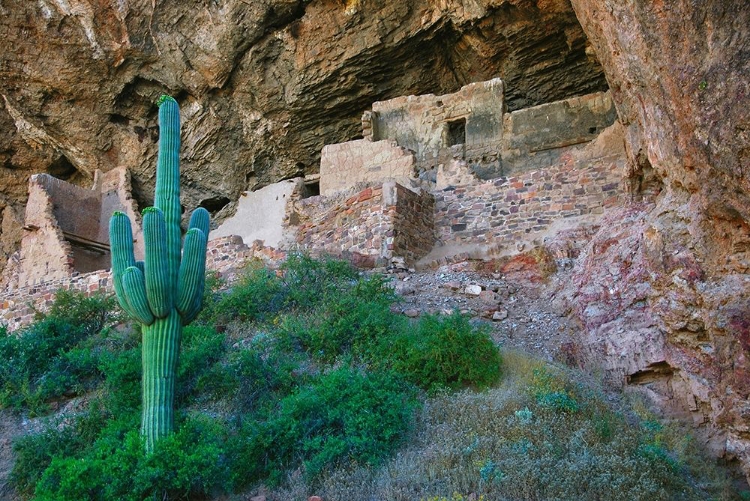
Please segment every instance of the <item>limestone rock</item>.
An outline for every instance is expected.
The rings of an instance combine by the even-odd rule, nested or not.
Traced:
[[[470,284],[472,285],[468,285],[464,288],[464,292],[466,295],[475,296],[480,296],[483,290],[481,286],[474,284]]]
[[[503,309],[504,310],[498,310],[493,313],[492,318],[493,321],[501,321],[507,318],[508,316],[508,311]]]
[[[479,295],[479,299],[483,302],[489,304],[497,304],[498,300],[497,294],[492,291],[488,290],[482,290]]]

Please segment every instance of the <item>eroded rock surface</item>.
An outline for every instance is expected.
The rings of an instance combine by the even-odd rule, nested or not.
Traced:
[[[583,325],[586,355],[609,369],[614,379],[642,387],[664,406],[683,413],[708,429],[716,449],[725,449],[729,458],[739,458],[750,475],[750,246],[750,80],[750,13],[745,2],[654,2],[643,0],[604,3],[594,0],[571,1],[603,65],[621,120],[626,127],[626,142],[630,163],[628,175],[635,200],[644,200],[610,214],[574,269],[572,304]]]
[[[586,48],[586,39],[567,0],[461,0],[381,2],[370,0],[230,0],[226,1],[74,0],[4,0],[0,5],[0,37],[8,49],[0,52],[0,209],[8,205],[21,214],[29,174],[43,172],[88,185],[95,170],[126,166],[132,170],[135,195],[141,205],[149,204],[155,176],[156,98],[166,91],[176,96],[183,109],[183,201],[188,209],[201,204],[213,212],[239,197],[240,192],[315,170],[322,145],[357,138],[362,113],[372,102],[402,95],[451,92],[468,83],[500,76],[508,83],[508,104],[512,109],[606,89],[600,65]],[[3,250],[19,238],[5,226],[19,227],[10,213],[3,215]]]

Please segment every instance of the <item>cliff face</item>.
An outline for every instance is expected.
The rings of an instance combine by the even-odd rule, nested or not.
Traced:
[[[714,446],[741,460],[750,474],[750,231],[750,11],[744,1],[710,2],[632,0],[605,3],[595,0],[572,0],[573,6],[603,66],[626,133],[626,145],[630,162],[628,175],[634,198],[649,200],[611,214],[579,263],[572,295],[573,307],[585,326],[584,346],[588,357],[603,363],[612,373],[626,376],[630,384],[642,386],[653,398],[693,419],[696,423],[714,426]]]
[[[292,176],[316,171],[321,146],[357,137],[362,113],[373,101],[410,94],[451,92],[470,82],[501,76],[507,81],[510,108],[536,104],[607,88],[600,65],[586,46],[586,39],[568,0],[462,0],[379,2],[368,0],[229,0],[225,1],[75,0],[6,0],[0,3],[0,38],[9,49],[0,53],[0,208],[4,208],[2,254],[7,255],[17,241],[28,175],[42,171],[83,185],[91,181],[94,171],[126,166],[132,170],[134,194],[142,205],[149,204],[155,170],[156,98],[166,91],[176,96],[183,110],[183,198],[188,209],[199,204],[214,212],[239,196],[239,192]]]

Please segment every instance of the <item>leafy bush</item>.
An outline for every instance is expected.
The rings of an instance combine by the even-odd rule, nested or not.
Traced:
[[[89,297],[77,292],[63,290],[58,292],[48,314],[39,314],[37,321],[16,334],[9,334],[4,328],[0,330],[0,406],[17,410],[28,408],[32,415],[46,412],[50,401],[61,396],[80,394],[94,387],[101,378],[98,368],[101,338],[95,336],[118,319],[114,312],[114,299],[99,294]]]
[[[369,358],[373,345],[406,328],[405,319],[391,313],[390,306],[395,300],[392,290],[385,283],[382,278],[381,277],[361,278],[348,290],[340,292],[338,297],[325,305],[324,309],[318,310],[306,329],[296,332],[301,344],[317,359],[330,363],[343,354],[350,354],[359,358]]]
[[[59,429],[51,427],[39,433],[23,436],[14,443],[13,448],[15,455],[14,467],[10,476],[10,481],[20,493],[27,496],[33,494],[36,485],[43,473],[55,457],[71,457],[81,450],[82,445],[74,427]]]
[[[178,361],[176,397],[178,404],[185,404],[190,399],[196,398],[198,388],[205,386],[205,378],[211,367],[221,360],[226,351],[225,340],[225,335],[219,333],[211,327],[197,324],[185,326],[183,330],[179,361]]]
[[[358,272],[352,265],[347,262],[330,258],[314,259],[305,254],[291,254],[281,267],[283,282],[287,291],[287,305],[297,309],[309,310],[335,299],[343,291],[350,287],[358,279]]]
[[[223,328],[232,322],[261,322],[282,308],[285,300],[286,293],[281,281],[272,270],[261,267],[256,262],[251,262],[247,266],[237,283],[233,284],[231,290],[224,292],[217,291],[211,292],[204,311],[199,318],[199,323],[210,324]]]
[[[431,392],[441,389],[455,390],[467,387],[478,389],[486,388],[498,381],[500,375],[501,357],[487,330],[473,326],[468,317],[455,313],[447,317],[427,316],[421,318],[414,330],[403,330],[394,339],[380,342],[380,353],[376,360],[390,365],[393,369],[407,377],[410,381]]]
[[[561,375],[556,375],[550,367],[541,364],[533,369],[531,379],[528,390],[534,397],[537,403],[542,407],[556,411],[573,413],[579,411],[579,405],[576,398],[574,389]]]
[[[94,335],[105,329],[123,320],[123,316],[119,312],[116,300],[113,295],[107,295],[99,292],[89,296],[81,292],[70,290],[61,289],[55,294],[55,298],[47,314],[37,313],[38,319],[53,319],[58,322],[74,325],[81,331],[84,337]]]
[[[398,378],[386,373],[366,373],[343,367],[323,375],[312,384],[281,400],[279,411],[269,424],[268,430],[280,461],[284,464],[298,455],[302,456],[308,476],[315,476],[327,466],[348,458],[367,464],[378,464],[403,438],[416,405],[416,394]]]
[[[111,500],[140,501],[144,499],[205,498],[212,492],[225,490],[229,483],[229,468],[222,458],[223,443],[225,439],[222,427],[205,418],[191,418],[186,421],[176,433],[158,442],[152,454],[146,455],[138,431],[131,431],[123,438],[104,436],[97,441],[84,457],[55,457],[37,484],[35,494],[38,501],[62,501]]]

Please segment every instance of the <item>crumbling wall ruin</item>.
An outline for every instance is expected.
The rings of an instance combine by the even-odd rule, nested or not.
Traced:
[[[502,80],[495,79],[464,86],[456,93],[439,96],[432,95],[406,96],[372,104],[372,110],[364,113],[362,123],[364,139],[326,146],[321,153],[321,194],[330,195],[336,191],[350,189],[364,181],[382,181],[390,177],[397,178],[402,185],[417,184],[427,189],[433,189],[441,184],[441,177],[445,171],[455,172],[475,182],[541,169],[554,165],[565,154],[596,138],[598,134],[616,121],[617,114],[609,93],[595,93],[505,113]],[[390,167],[395,159],[403,157],[410,152],[413,156],[413,163],[396,170]],[[412,183],[404,181],[411,171]],[[407,153],[396,153],[398,148]]]
[[[567,220],[566,228],[579,223],[582,217],[603,215],[605,209],[620,204],[625,191],[620,179],[627,163],[624,148],[623,128],[617,124],[605,131],[593,142],[583,148],[565,152],[554,165],[541,169],[481,182],[447,187],[434,193],[436,202],[434,215],[437,232],[436,246],[478,246],[491,253],[515,252],[518,248],[543,238],[553,225]],[[436,249],[436,255],[442,254]]]
[[[117,210],[124,212],[137,224],[134,229],[136,253],[142,257],[142,243],[138,237],[139,233],[137,210],[131,196],[129,172],[123,168],[117,168],[105,174],[97,173],[92,189],[84,189],[46,174],[33,175],[29,182],[29,199],[26,207],[24,229],[20,250],[11,256],[2,276],[2,287],[12,290],[39,283],[69,278],[75,273],[85,273],[109,268],[110,262],[109,252],[108,221],[112,213]]]
[[[428,253],[434,240],[433,197],[427,192],[414,192],[393,181],[388,181],[345,196],[327,198],[322,196],[306,198],[294,202],[290,219],[297,221],[297,244],[300,249],[316,254],[324,253],[350,259],[358,266],[370,268],[389,265],[393,261],[412,265],[420,258]]]

